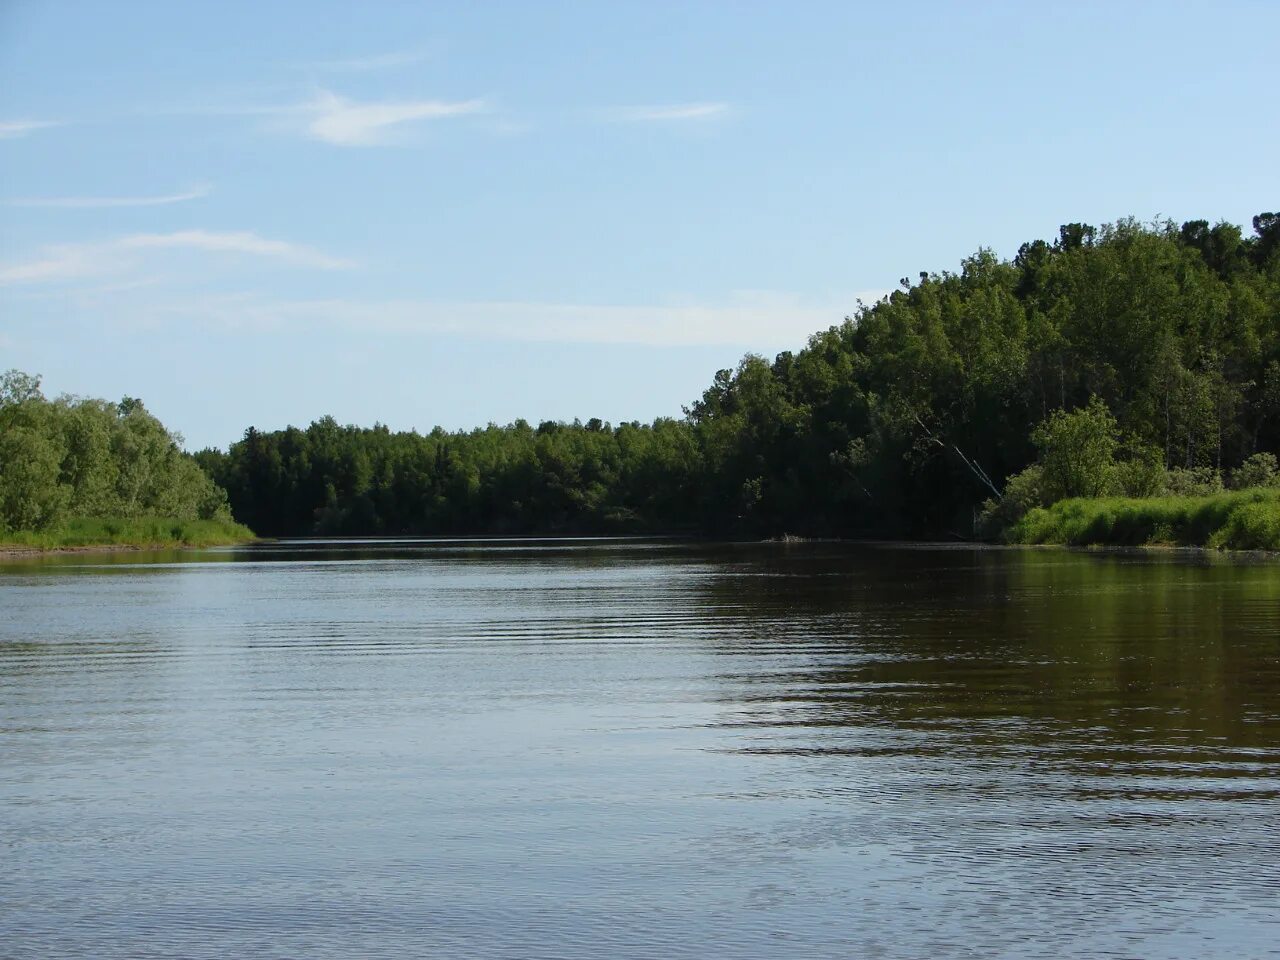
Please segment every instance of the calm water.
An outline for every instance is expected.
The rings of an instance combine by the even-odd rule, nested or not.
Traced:
[[[166,556],[71,557],[0,566],[0,955],[19,957],[434,957],[451,958],[1280,957],[1280,565],[1168,558],[810,544],[709,547],[669,543],[559,542],[304,544]]]

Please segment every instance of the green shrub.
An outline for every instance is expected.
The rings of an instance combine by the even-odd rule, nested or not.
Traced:
[[[1032,510],[1006,531],[1006,540],[1016,543],[1053,543],[1073,545],[1157,545],[1206,546],[1215,548],[1280,550],[1280,488],[1254,489],[1196,497],[1070,499]]]
[[[988,499],[984,504],[977,523],[977,532],[980,536],[993,537],[1022,519],[1030,510],[1044,505],[1043,488],[1043,470],[1038,464],[1034,464],[1007,479],[1001,500]]]
[[[0,536],[0,545],[54,549],[62,547],[110,545],[145,547],[208,546],[241,543],[254,539],[253,531],[243,525],[227,520],[194,520],[158,517],[128,518],[80,518],[70,519],[53,528],[39,531],[17,531]]]
[[[1170,496],[1193,497],[1209,496],[1223,491],[1224,487],[1221,473],[1212,467],[1196,467],[1194,468],[1172,468],[1167,473],[1164,488],[1165,493]]]
[[[1144,498],[1157,496],[1165,490],[1166,472],[1161,453],[1152,447],[1138,446],[1133,449],[1128,458],[1115,465],[1113,476],[1115,492],[1128,498]]]
[[[1043,471],[1041,485],[1046,498],[1050,502],[1069,497],[1096,497],[1107,493],[1114,482],[1115,454],[1119,441],[1119,426],[1105,403],[1094,395],[1087,406],[1070,412],[1057,410],[1038,425],[1032,433],[1032,440],[1040,450],[1040,461]]]
[[[1263,452],[1252,455],[1238,468],[1231,474],[1231,484],[1234,489],[1245,489],[1255,487],[1271,487],[1280,486],[1280,467],[1274,454]]]
[[[1208,544],[1216,548],[1257,550],[1280,550],[1280,509],[1275,501],[1255,501],[1241,504],[1232,510],[1223,526],[1213,533]]]

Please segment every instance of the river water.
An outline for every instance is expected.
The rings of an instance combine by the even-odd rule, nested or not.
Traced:
[[[0,957],[859,958],[1280,957],[1280,564],[1194,557],[832,544],[719,545],[581,540],[309,542],[176,554],[55,557],[0,565]]]

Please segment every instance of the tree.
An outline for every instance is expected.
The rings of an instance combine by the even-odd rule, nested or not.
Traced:
[[[1032,439],[1040,451],[1041,478],[1040,487],[1045,501],[1050,503],[1070,497],[1098,497],[1110,492],[1115,474],[1115,455],[1119,441],[1119,426],[1107,406],[1100,398],[1093,396],[1086,407],[1069,412],[1058,410],[1034,429]]]
[[[622,522],[636,529],[698,529],[712,534],[931,535],[972,530],[973,508],[989,497],[1009,517],[1044,499],[1118,492],[1145,496],[1172,483],[1203,490],[1254,454],[1280,448],[1280,214],[1258,214],[1250,240],[1235,226],[1209,220],[1063,225],[1054,241],[1031,240],[1008,262],[981,248],[954,272],[909,272],[901,288],[772,360],[748,355],[735,367],[721,370],[681,419],[639,423],[523,421],[471,431],[396,434],[320,420],[304,431],[250,434],[221,457],[202,458],[228,488],[234,509],[264,534],[314,533],[318,517],[339,532],[612,531]]]
[[[51,403],[39,391],[39,378],[11,370],[0,377],[0,527],[10,530],[49,529],[68,517],[122,517],[161,516],[182,519],[230,518],[226,493],[211,481],[195,460],[180,450],[178,438],[146,411],[140,401],[128,398],[116,405],[103,400],[63,396]]]
[[[0,408],[13,407],[30,400],[42,400],[43,396],[40,391],[41,375],[30,375],[16,369],[10,369],[0,375]]]

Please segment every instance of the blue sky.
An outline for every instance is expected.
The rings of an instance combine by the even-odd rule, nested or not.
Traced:
[[[123,3],[0,2],[0,365],[43,374],[46,392],[139,397],[193,448],[232,443],[251,424],[267,430],[333,413],[340,421],[424,429],[597,416],[614,422],[675,414],[742,353],[788,350],[919,271],[951,269],[981,245],[1009,257],[1024,239],[1053,237],[1060,222],[1162,217],[1240,222],[1280,204],[1280,119],[1272,48],[1280,30],[1280,3],[939,4],[917,3]]]

